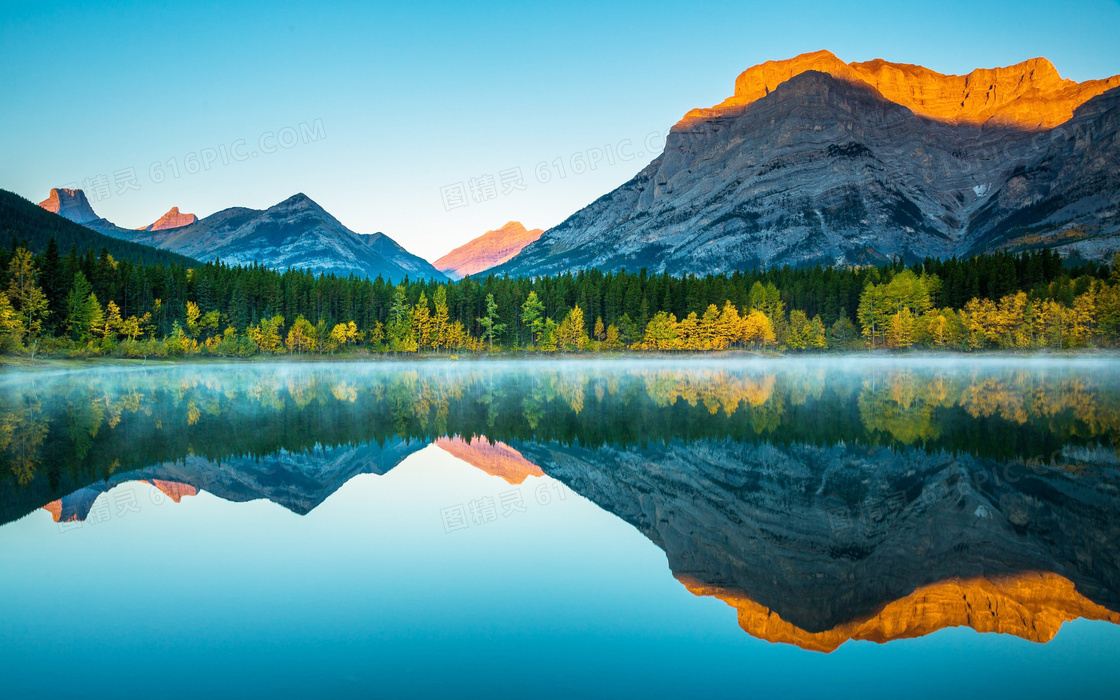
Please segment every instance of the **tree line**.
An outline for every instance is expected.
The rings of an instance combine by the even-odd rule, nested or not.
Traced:
[[[452,282],[406,279],[396,285],[385,280],[315,274],[299,270],[273,271],[257,265],[151,263],[115,258],[108,250],[80,252],[73,246],[64,257],[52,237],[39,255],[20,242],[0,251],[0,350],[11,353],[66,355],[176,356],[198,353],[240,357],[260,353],[332,353],[356,350],[399,353],[519,350],[566,352],[628,350],[699,351],[741,348],[792,350],[929,347],[958,349],[1111,346],[1120,334],[1120,285],[1116,263],[1070,262],[1047,250],[863,267],[782,268],[706,276],[590,271],[540,278],[484,276]]]

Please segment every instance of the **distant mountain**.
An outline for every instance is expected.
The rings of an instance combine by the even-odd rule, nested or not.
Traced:
[[[172,207],[170,210],[154,223],[141,230],[153,231],[177,228],[195,223],[199,220],[196,215],[192,213],[181,213],[178,207]]]
[[[47,199],[39,203],[40,207],[80,224],[95,221],[99,218],[92,209],[83,191],[79,189],[56,188],[51,190]]]
[[[360,234],[366,245],[377,254],[391,261],[413,279],[422,278],[429,278],[443,280],[446,276],[425,259],[410,253],[393,239],[381,232],[370,234]],[[395,280],[400,278],[396,275],[386,275]]]
[[[13,241],[25,241],[33,252],[40,253],[45,250],[50,239],[54,238],[63,256],[73,247],[81,254],[90,249],[99,254],[103,248],[116,259],[148,264],[181,265],[195,268],[199,261],[174,253],[107,236],[50,211],[44,205],[55,201],[64,214],[81,217],[93,212],[84,212],[89,206],[80,190],[71,191],[69,195],[54,190],[51,197],[39,206],[12,192],[0,189],[0,245],[8,246]],[[55,192],[59,192],[60,196],[54,197]]]
[[[782,265],[875,263],[899,256],[908,260],[1048,245],[1092,256],[1106,255],[1120,243],[1120,76],[1081,83],[1062,79],[1048,60],[1034,59],[1006,68],[977,70],[965,76],[948,76],[917,66],[876,61],[846,64],[826,51],[753,67],[738,77],[734,96],[710,109],[693,110],[669,131],[664,152],[632,179],[549,230],[494,272],[539,275],[588,268],[704,273]]]
[[[290,267],[320,273],[375,278],[380,275],[391,281],[401,281],[404,277],[446,279],[444,275],[424,260],[410,253],[382,233],[365,235],[352,232],[303,193],[297,194],[266,210],[237,207],[223,210],[205,218],[173,227],[169,225],[195,215],[181,215],[176,207],[153,225],[139,230],[125,229],[97,216],[89,206],[80,190],[52,190],[52,196],[40,206],[46,206],[58,195],[60,210],[84,218],[83,224],[109,236],[179,253],[203,261],[221,260],[227,263],[247,265],[256,262],[271,269],[282,270]]]
[[[527,230],[520,222],[511,221],[498,229],[489,231],[464,245],[456,248],[433,263],[435,267],[453,279],[457,279],[482,272],[509,260],[529,244],[537,240],[544,231],[540,229]]]

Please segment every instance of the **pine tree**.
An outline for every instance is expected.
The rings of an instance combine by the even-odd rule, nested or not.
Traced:
[[[66,316],[65,325],[73,340],[86,341],[90,336],[92,329],[97,323],[101,314],[100,306],[84,273],[79,270],[75,275],[71,288],[66,301]]]
[[[55,332],[63,320],[66,289],[62,260],[55,240],[52,236],[48,242],[46,250],[43,255],[39,280],[44,294],[47,298],[49,312],[47,326],[51,332]]]
[[[417,345],[412,333],[410,308],[407,303],[406,291],[403,285],[398,285],[394,290],[389,312],[389,318],[386,328],[387,341],[391,350],[397,352],[415,352]]]
[[[539,299],[536,291],[530,291],[522,307],[521,319],[523,326],[529,329],[531,338],[529,343],[536,344],[540,344],[544,323],[543,317],[544,311],[544,305]]]
[[[486,310],[486,315],[476,319],[483,329],[483,333],[482,338],[484,342],[488,342],[490,350],[493,351],[494,341],[494,334],[500,334],[505,328],[505,324],[497,323],[498,315],[497,317],[498,306],[492,293],[487,293],[485,302]]]

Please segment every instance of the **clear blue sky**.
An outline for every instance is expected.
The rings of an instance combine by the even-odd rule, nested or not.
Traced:
[[[554,5],[397,3],[387,4],[3,2],[0,31],[0,186],[39,202],[52,186],[109,180],[108,196],[93,203],[99,214],[125,227],[145,226],[174,205],[203,216],[229,206],[266,207],[302,190],[359,233],[381,230],[429,260],[508,219],[547,228],[634,175],[648,160],[646,136],[662,134],[690,108],[715,104],[731,94],[737,73],[754,64],[826,47],[848,62],[879,57],[955,74],[1045,55],[1065,77],[1082,80],[1120,73],[1120,3],[1110,0],[1075,2],[948,2],[944,3],[728,2],[570,2]],[[454,193],[441,188],[515,168],[523,170],[525,190],[479,189],[480,201],[448,209]],[[637,158],[610,164],[605,154],[596,169],[559,178],[557,158],[570,170],[572,155],[629,139]],[[134,168],[140,189],[117,191],[115,172]],[[215,153],[210,168],[187,173],[189,154]],[[321,121],[323,138],[303,142],[298,125]],[[547,162],[552,180],[542,184],[533,170]],[[294,135],[295,146],[280,149],[272,139]],[[152,182],[151,164],[168,172],[162,183]],[[228,153],[240,138],[243,162]],[[181,176],[172,178],[167,161],[174,158]]]

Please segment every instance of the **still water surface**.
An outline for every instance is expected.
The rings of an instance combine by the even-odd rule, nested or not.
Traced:
[[[51,689],[111,697],[638,696],[1027,696],[1115,697],[1120,689],[1120,365],[1108,360],[874,359],[829,360],[191,365],[0,375],[0,697],[27,697]]]

